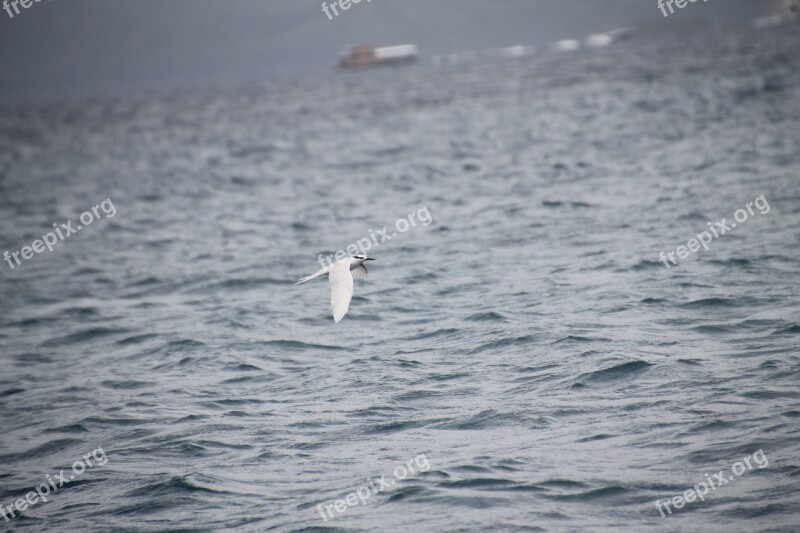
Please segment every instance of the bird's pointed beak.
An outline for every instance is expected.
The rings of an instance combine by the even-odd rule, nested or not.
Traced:
[[[366,258],[365,261],[376,260],[373,258]]]

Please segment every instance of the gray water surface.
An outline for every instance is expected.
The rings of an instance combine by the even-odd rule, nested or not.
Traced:
[[[366,71],[228,90],[188,90],[142,97],[4,109],[0,121],[0,252],[18,250],[108,198],[115,210],[12,269],[0,262],[0,409],[0,505],[7,506],[100,446],[109,462],[94,465],[0,529],[117,532],[194,531],[709,531],[800,531],[800,301],[798,297],[800,209],[800,29],[786,26],[762,32],[748,29],[643,35],[608,48],[566,54],[544,51],[526,58]],[[292,283],[318,269],[317,254],[334,252],[424,208],[432,218],[371,249],[370,278],[357,281],[349,314],[336,326],[330,317],[328,282]],[[768,460],[662,519],[654,503],[678,495],[760,450]],[[318,510],[423,455],[429,465],[325,522]],[[763,209],[668,269],[660,258],[763,195]]]

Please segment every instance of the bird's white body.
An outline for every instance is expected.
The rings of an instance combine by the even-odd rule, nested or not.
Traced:
[[[361,255],[342,259],[328,266],[309,276],[300,279],[296,284],[300,284],[313,279],[327,275],[330,281],[332,314],[335,323],[339,323],[348,311],[353,292],[353,275],[366,277],[367,271],[364,262],[371,259]]]

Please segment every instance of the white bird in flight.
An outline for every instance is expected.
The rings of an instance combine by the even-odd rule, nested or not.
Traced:
[[[327,275],[330,281],[332,314],[335,323],[340,322],[347,312],[353,295],[353,276],[350,271],[358,277],[366,277],[368,272],[364,262],[375,259],[360,254],[352,257],[347,257],[327,266],[315,273],[299,280],[295,285],[323,276]]]

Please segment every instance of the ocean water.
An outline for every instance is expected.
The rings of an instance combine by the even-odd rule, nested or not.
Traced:
[[[200,89],[2,109],[0,121],[0,252],[19,250],[69,221],[75,232],[12,268],[0,262],[0,505],[7,507],[64,470],[68,481],[9,521],[0,519],[0,530],[120,532],[211,531],[800,531],[800,251],[800,28],[786,26],[765,31],[708,27],[640,35],[608,48],[516,58],[342,73],[229,89]],[[319,269],[318,257],[372,237],[370,276],[356,281],[350,313],[334,325],[326,280],[295,286],[294,281]],[[721,471],[728,481],[700,499],[661,514],[654,504],[683,494]],[[747,217],[694,252],[677,249],[725,218],[728,228],[741,208]],[[338,513],[335,502],[358,490],[369,496]],[[414,212],[418,223],[400,232],[396,223]],[[374,246],[383,227],[392,238]]]

